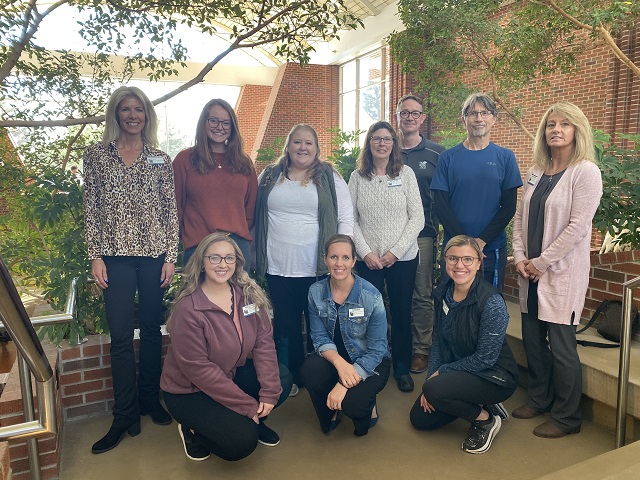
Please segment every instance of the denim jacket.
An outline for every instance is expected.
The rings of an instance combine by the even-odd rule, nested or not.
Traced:
[[[340,329],[345,346],[356,370],[363,380],[372,375],[377,375],[375,369],[383,359],[390,357],[388,346],[386,313],[381,294],[371,283],[355,275],[355,283],[347,298],[338,311],[332,298],[328,277],[317,282],[311,286],[308,297],[310,320],[310,332],[314,347],[318,354],[328,350],[338,350],[333,339],[336,319],[340,318]]]

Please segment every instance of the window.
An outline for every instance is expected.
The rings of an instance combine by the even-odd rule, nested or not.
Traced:
[[[343,131],[367,130],[372,123],[381,120],[388,120],[389,109],[388,66],[388,52],[386,47],[382,47],[366,55],[357,58],[342,65],[340,69],[340,126]]]

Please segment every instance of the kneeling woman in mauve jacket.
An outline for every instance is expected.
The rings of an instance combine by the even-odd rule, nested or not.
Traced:
[[[161,382],[165,402],[170,413],[179,422],[178,429],[188,458],[198,461],[207,459],[212,453],[226,460],[239,460],[253,452],[258,442],[272,447],[279,443],[279,436],[263,423],[270,411],[286,399],[292,384],[292,377],[286,368],[278,365],[269,315],[270,305],[264,293],[243,269],[245,261],[237,244],[224,233],[215,233],[203,238],[186,266],[182,289],[178,294],[168,324],[171,336],[171,344],[164,366]]]
[[[505,337],[509,317],[505,303],[500,293],[479,274],[482,258],[482,250],[472,237],[461,235],[454,237],[446,244],[444,256],[449,279],[439,285],[434,294],[434,301],[436,314],[433,343],[427,378],[422,388],[422,393],[411,410],[410,419],[414,427],[421,430],[431,430],[439,428],[459,418],[471,423],[468,434],[462,445],[464,451],[477,454],[488,451],[501,426],[501,420],[509,417],[501,403],[513,394],[517,386],[518,369]]]

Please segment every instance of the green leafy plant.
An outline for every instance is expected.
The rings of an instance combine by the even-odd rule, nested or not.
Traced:
[[[284,147],[285,139],[282,137],[276,137],[270,144],[257,150],[256,163],[262,165],[268,165],[273,163],[278,160],[282,153]]]
[[[602,171],[603,187],[603,195],[598,209],[594,218],[594,227],[602,232],[608,232],[619,239],[619,243],[628,244],[636,249],[640,248],[640,135],[620,134],[615,135],[616,142],[611,142],[611,136],[597,129],[594,133],[596,145],[596,155],[598,163]]]
[[[361,150],[359,143],[359,136],[366,132],[362,130],[350,131],[344,131],[336,128],[329,131],[333,134],[331,142],[332,150],[327,158],[347,182],[352,173],[356,168],[356,162]]]
[[[90,268],[84,244],[84,221],[82,188],[74,174],[59,167],[41,165],[36,168],[22,168],[4,163],[0,166],[0,176],[10,174],[13,179],[12,184],[3,184],[11,215],[0,216],[0,252],[19,287],[40,293],[53,310],[62,311],[66,303],[69,285],[73,278],[78,278],[76,304],[73,321],[67,324],[43,327],[38,332],[41,339],[47,336],[52,343],[59,344],[65,337],[75,344],[89,332],[103,332],[106,328],[100,290],[88,282]]]

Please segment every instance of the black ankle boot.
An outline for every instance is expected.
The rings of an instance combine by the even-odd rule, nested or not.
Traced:
[[[129,427],[112,425],[107,434],[92,446],[92,453],[97,454],[106,452],[116,447],[127,432],[132,437],[139,435],[141,431],[139,420]]]
[[[172,417],[165,409],[157,399],[156,401],[152,402],[140,402],[140,415],[144,416],[148,414],[151,418],[154,423],[160,425],[168,425],[172,423]]]

